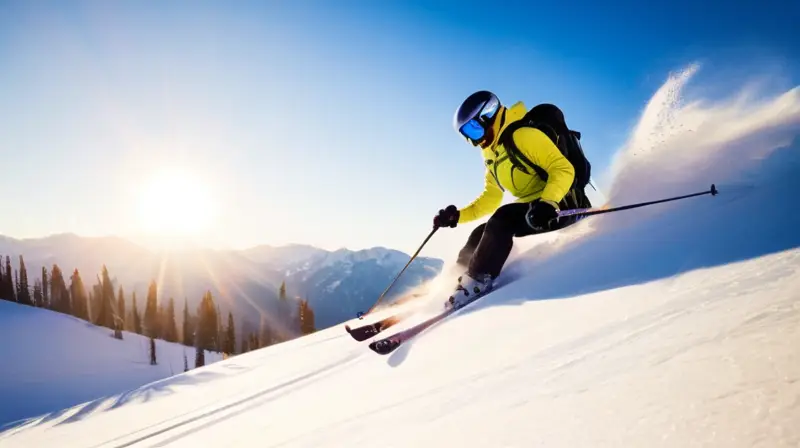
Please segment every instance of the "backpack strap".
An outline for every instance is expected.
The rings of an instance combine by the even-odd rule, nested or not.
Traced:
[[[515,144],[513,138],[513,133],[517,130],[523,127],[532,127],[539,130],[549,137],[559,149],[563,153],[558,144],[559,137],[555,130],[546,123],[529,121],[524,119],[509,124],[500,136],[499,141],[505,148],[509,160],[515,168],[519,169],[525,173],[530,175],[529,168],[535,172],[540,178],[546,182],[549,176],[545,170],[539,166],[534,164]]]

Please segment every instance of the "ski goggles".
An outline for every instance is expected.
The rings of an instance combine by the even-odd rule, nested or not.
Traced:
[[[486,128],[490,125],[491,121],[498,109],[498,104],[495,102],[490,102],[483,106],[476,116],[465,123],[459,128],[459,132],[465,137],[471,141],[473,145],[477,145],[479,141],[483,139],[486,134]]]

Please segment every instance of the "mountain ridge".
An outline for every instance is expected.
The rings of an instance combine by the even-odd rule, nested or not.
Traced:
[[[278,290],[285,281],[289,298],[306,298],[315,310],[316,324],[321,328],[339,323],[368,308],[409,260],[411,256],[399,250],[378,246],[356,250],[345,248],[327,250],[306,244],[260,245],[245,249],[216,249],[201,247],[156,251],[119,236],[84,236],[67,232],[40,237],[20,239],[0,234],[0,256],[10,256],[13,269],[19,269],[19,254],[24,258],[31,288],[44,267],[50,274],[53,263],[60,266],[67,280],[77,268],[87,284],[93,283],[97,274],[106,265],[112,277],[122,285],[128,295],[134,291],[141,306],[151,279],[159,285],[159,301],[172,297],[179,303],[185,298],[191,308],[197,305],[204,291],[210,290],[214,296],[223,298],[219,301],[222,312],[231,311],[244,317],[249,326],[257,328],[259,322],[254,315],[278,313]],[[444,263],[441,259],[419,256],[409,267],[387,297],[389,301],[438,274]]]

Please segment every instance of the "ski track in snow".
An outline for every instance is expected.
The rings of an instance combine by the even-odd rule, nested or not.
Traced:
[[[653,98],[614,167],[609,203],[616,205],[703,190],[716,182],[721,194],[586,219],[542,243],[533,238],[517,240],[515,253],[502,277],[509,283],[385,357],[378,356],[346,335],[341,326],[194,370],[161,382],[171,393],[156,393],[158,382],[150,399],[97,402],[34,420],[0,434],[0,446],[121,447],[269,446],[282,448],[375,445],[386,447],[450,446],[687,447],[772,447],[800,445],[800,235],[800,214],[795,197],[798,190],[800,106],[798,89],[759,103],[741,99],[725,104],[683,103],[681,93],[697,69],[693,67],[669,80]],[[434,292],[431,303],[420,307],[423,315],[442,305]],[[388,334],[411,324],[394,326]]]
[[[155,340],[157,365],[149,365],[149,338],[129,332],[123,332],[123,340],[113,339],[113,331],[61,313],[0,301],[0,325],[2,335],[10,342],[0,345],[0,357],[4,365],[0,375],[0,430],[16,421],[97,398],[104,397],[73,411],[70,421],[77,420],[90,413],[109,397],[127,389],[153,383],[147,390],[128,392],[110,400],[117,406],[134,399],[149,399],[170,393],[167,385],[182,381],[182,376],[159,381],[183,371],[185,353],[191,366],[194,361],[194,348],[159,340]],[[207,365],[222,360],[222,354],[206,351],[205,356]],[[62,411],[49,415],[50,420],[67,411]]]

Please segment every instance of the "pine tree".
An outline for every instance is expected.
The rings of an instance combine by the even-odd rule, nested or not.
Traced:
[[[0,300],[7,300],[6,296],[5,285],[5,268],[1,261],[2,261],[2,256],[0,253]]]
[[[102,299],[103,295],[103,289],[102,282],[99,275],[96,275],[96,283],[92,287],[91,293],[89,297],[89,306],[91,321],[95,322],[98,320],[100,312]]]
[[[118,322],[121,329],[125,329],[126,305],[123,287],[120,285],[118,289],[116,308],[116,312],[115,321]]]
[[[203,348],[199,345],[196,346],[195,368],[201,367],[205,365],[205,352]]]
[[[194,346],[194,341],[195,337],[192,325],[192,318],[189,312],[188,303],[186,297],[184,303],[183,319],[182,328],[183,344],[190,347]]]
[[[6,259],[6,266],[4,280],[4,298],[9,301],[16,302],[16,293],[14,285],[14,275],[11,275],[13,271],[11,265],[10,258],[7,254]]]
[[[98,316],[95,323],[100,326],[115,329],[115,323],[118,317],[115,311],[116,303],[114,289],[106,266],[104,265],[101,272],[101,285],[102,285]]]
[[[196,342],[197,346],[210,351],[216,350],[219,336],[218,332],[216,308],[210,291],[206,291],[198,307],[196,333]]]
[[[53,264],[52,269],[50,276],[50,280],[49,284],[50,288],[50,305],[49,309],[59,312],[63,312],[60,307],[61,307],[61,291],[58,287],[58,283],[57,277],[61,275],[59,266],[57,264]]]
[[[2,264],[2,259],[0,259],[0,271],[2,271],[2,276],[0,276],[0,299],[8,301],[15,302],[16,300],[14,286],[14,281],[13,272],[10,266],[10,260],[8,256],[6,256],[6,263]]]
[[[90,322],[88,299],[86,289],[81,278],[79,271],[76,268],[70,278],[70,285],[69,289],[71,298],[72,314],[76,317]]]
[[[159,330],[157,338],[166,340],[165,336],[167,329],[166,310],[164,302],[159,302],[157,309],[157,319],[158,323],[157,326]]]
[[[157,364],[155,339],[152,337],[149,338],[150,342],[150,363],[151,365],[155,365]]]
[[[57,264],[53,264],[50,282],[50,289],[51,309],[58,312],[66,314],[71,314],[72,309],[70,295],[69,291],[66,286],[61,269]]]
[[[299,330],[301,335],[305,335],[310,334],[316,331],[315,324],[314,313],[307,300],[299,300],[299,313],[300,326]]]
[[[216,348],[217,352],[224,352],[225,343],[224,338],[225,340],[225,333],[224,329],[222,325],[222,315],[219,306],[216,307],[217,327],[217,333],[218,337],[217,339]]]
[[[38,307],[42,307],[43,303],[42,287],[40,279],[35,279],[34,283],[33,294],[33,306]]]
[[[240,327],[241,329],[240,353],[245,353],[249,351],[249,345],[248,328],[245,321],[243,321]]]
[[[31,297],[26,266],[25,267],[24,259],[21,254],[19,257],[20,264],[19,273],[19,278],[17,299],[18,303],[26,305],[34,305]]]
[[[144,317],[144,329],[145,334],[155,337],[159,334],[158,322],[157,293],[157,286],[155,281],[151,280],[148,290],[146,301]]]
[[[48,273],[47,269],[43,265],[41,276],[41,282],[42,298],[41,303],[39,306],[50,309],[51,308],[49,290],[50,292]]]
[[[288,324],[291,322],[292,308],[291,304],[287,296],[287,290],[285,281],[282,281],[279,291],[279,298],[278,303],[277,316],[274,320],[274,322],[284,322]],[[271,338],[271,342],[265,345],[277,344],[284,341],[290,337],[288,331],[286,331],[286,327],[280,327],[278,328],[272,328]]]
[[[6,256],[6,262],[4,266],[0,259],[0,265],[3,265],[3,275],[0,279],[0,298],[7,301],[15,302],[16,298],[14,286],[14,279],[13,272],[10,266],[10,260],[8,256]]]
[[[224,351],[231,355],[235,354],[236,346],[236,342],[234,322],[233,315],[229,310],[228,317],[228,325],[226,331],[225,344],[226,346]]]
[[[172,342],[178,342],[178,338],[176,321],[174,301],[172,297],[170,297],[167,308],[165,322],[166,320],[165,340]]]
[[[133,305],[132,316],[132,329],[135,333],[139,334],[143,334],[142,327],[142,320],[138,308],[135,290],[132,294],[132,301]]]

